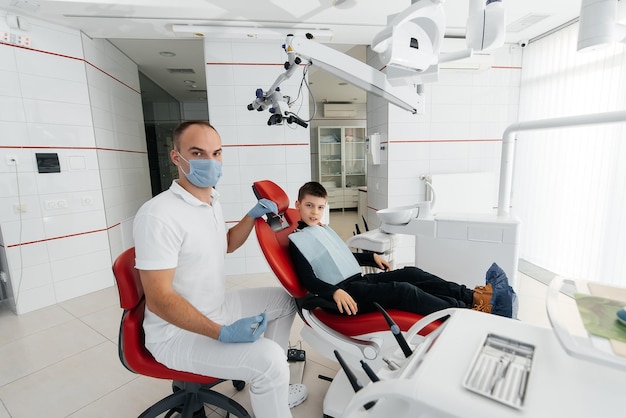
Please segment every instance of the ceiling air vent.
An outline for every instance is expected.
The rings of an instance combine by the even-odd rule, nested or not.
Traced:
[[[195,71],[191,68],[168,68],[167,71],[171,74],[195,74]]]

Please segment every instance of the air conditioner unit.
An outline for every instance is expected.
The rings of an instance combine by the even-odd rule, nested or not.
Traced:
[[[325,103],[324,106],[324,117],[329,118],[351,118],[356,116],[356,106],[353,104],[351,104]]]

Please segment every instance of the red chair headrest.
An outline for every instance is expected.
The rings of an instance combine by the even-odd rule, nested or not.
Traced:
[[[122,309],[127,310],[134,308],[141,300],[144,294],[138,270],[135,267],[135,248],[131,247],[120,254],[113,264],[113,272],[117,282],[120,299],[120,305]]]
[[[275,202],[278,208],[279,213],[284,213],[289,206],[289,199],[287,195],[283,189],[275,183],[270,180],[261,180],[253,183],[253,190],[255,194],[258,199],[265,198]]]

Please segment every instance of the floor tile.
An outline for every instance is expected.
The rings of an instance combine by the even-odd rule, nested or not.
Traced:
[[[119,328],[123,310],[118,306],[110,306],[82,317],[81,316],[81,321],[103,336],[116,344],[118,343]]]
[[[90,314],[111,306],[119,306],[119,296],[116,285],[79,297],[62,302],[59,305],[75,316],[80,317]]]
[[[82,352],[103,342],[105,338],[97,333],[80,321],[75,319],[17,340],[0,347],[0,388],[8,383],[26,376]]]
[[[58,305],[54,305],[21,315],[16,315],[2,304],[0,304],[0,322],[2,325],[3,332],[0,332],[0,346],[8,343],[50,328],[75,319],[70,313]]]
[[[99,418],[122,417],[136,417],[152,405],[172,393],[172,385],[170,381],[135,375],[135,378],[80,409],[68,416],[72,418]]]
[[[83,351],[71,357],[22,378],[0,388],[0,396],[13,418],[53,417],[65,417],[75,412],[135,378],[134,374],[124,369],[117,357],[117,347],[109,341],[105,341],[97,346]]]

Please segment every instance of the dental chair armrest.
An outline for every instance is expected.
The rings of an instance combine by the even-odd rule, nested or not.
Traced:
[[[302,315],[305,322],[318,333],[325,333],[333,338],[335,346],[340,352],[349,354],[355,358],[362,358],[370,360],[376,359],[380,351],[382,342],[375,338],[368,340],[364,340],[344,335],[332,329],[321,321],[309,310],[303,309]]]

